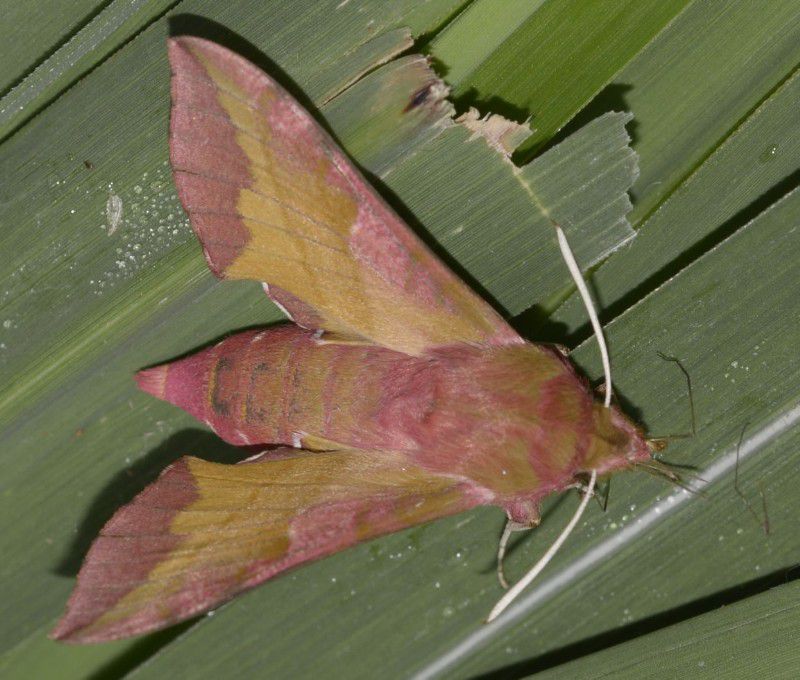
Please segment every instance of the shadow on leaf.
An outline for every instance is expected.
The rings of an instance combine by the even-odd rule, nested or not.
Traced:
[[[149,484],[154,481],[167,466],[182,456],[191,455],[211,461],[223,463],[235,463],[252,454],[252,450],[227,444],[213,433],[199,429],[186,429],[176,433],[129,467],[117,473],[91,503],[79,526],[75,537],[54,570],[58,575],[75,576],[92,542],[97,536],[104,525],[118,509],[129,502]]]
[[[770,574],[712,594],[681,606],[647,617],[633,623],[587,638],[540,656],[524,660],[483,674],[472,676],[471,680],[517,680],[602,651],[609,648],[688,620],[727,605],[732,604],[764,592],[772,588],[800,578],[800,569],[779,569]]]

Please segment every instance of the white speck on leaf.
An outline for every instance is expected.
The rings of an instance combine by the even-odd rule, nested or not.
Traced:
[[[122,198],[110,191],[106,204],[107,232],[110,237],[117,229],[122,220],[123,206]]]

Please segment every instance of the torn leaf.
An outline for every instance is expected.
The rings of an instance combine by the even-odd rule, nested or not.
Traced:
[[[471,106],[468,111],[457,118],[456,122],[463,125],[473,132],[473,137],[482,136],[494,148],[504,155],[509,156],[527,139],[534,133],[527,122],[521,124],[510,120],[498,114],[488,113],[482,117],[477,109]]]
[[[429,243],[444,250],[470,280],[477,283],[511,315],[548,300],[571,284],[559,255],[552,220],[562,223],[583,269],[596,264],[635,235],[625,216],[631,207],[627,192],[639,172],[625,127],[630,114],[608,114],[592,122],[526,166],[516,167],[507,156],[531,132],[527,127],[492,113],[482,119],[476,110],[455,120],[452,106],[444,97],[446,87],[422,57],[406,57],[379,68],[336,97],[322,112],[339,137],[347,140],[347,149],[364,168],[381,179],[398,200],[394,207],[405,208],[417,218],[419,231],[429,230]]]

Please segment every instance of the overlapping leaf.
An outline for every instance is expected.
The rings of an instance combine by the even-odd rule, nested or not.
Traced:
[[[598,293],[616,319],[611,330],[617,384],[630,406],[658,433],[686,428],[686,398],[681,376],[656,358],[656,349],[681,355],[693,375],[701,435],[669,452],[673,459],[705,466],[727,461],[705,501],[672,495],[654,480],[620,477],[613,489],[611,514],[593,517],[549,572],[562,580],[544,580],[509,625],[482,629],[480,621],[498,594],[491,564],[501,517],[487,509],[358,547],[250,593],[165,646],[136,675],[214,677],[231,674],[295,677],[334,669],[351,678],[421,672],[462,677],[505,668],[512,676],[533,672],[640,634],[768,586],[800,559],[791,538],[797,513],[795,437],[786,417],[797,407],[797,277],[789,265],[799,257],[797,194],[772,206],[796,185],[796,78],[800,14],[790,0],[774,3],[766,15],[749,2],[663,4],[636,26],[630,3],[614,3],[617,19],[596,24],[613,41],[580,41],[589,14],[553,24],[556,3],[513,3],[491,24],[493,1],[476,2],[440,34],[462,36],[439,54],[460,94],[475,86],[484,102],[501,95],[521,117],[538,112],[544,141],[605,86],[580,122],[611,109],[634,111],[634,143],[643,160],[634,215],[643,220],[642,244],[616,255],[596,273]],[[100,668],[112,678],[141,663],[166,639],[92,649],[57,648],[43,637],[66,597],[77,561],[108,514],[174,458],[185,453],[230,460],[235,455],[181,414],[135,393],[128,377],[139,367],[189,350],[235,328],[279,318],[255,286],[218,286],[206,272],[176,203],[166,165],[167,82],[163,46],[165,22],[157,22],[26,124],[3,143],[1,195],[3,249],[0,356],[4,395],[3,559],[4,612],[2,672],[9,677],[85,676]],[[406,1],[374,9],[356,2],[294,3],[180,3],[174,28],[205,26],[191,15],[207,15],[259,47],[272,73],[285,72],[318,105],[343,143],[461,268],[515,313],[537,299],[538,268],[527,258],[535,212],[517,179],[511,204],[507,161],[450,121],[447,106],[408,128],[395,123],[420,77],[391,62],[349,89],[354,78],[404,48],[410,35],[430,34],[448,23],[462,3]],[[744,424],[743,489],[757,500],[759,478],[769,502],[772,533],[767,539],[731,487],[731,457]],[[521,570],[557,532],[571,508],[569,499],[552,510],[543,528],[512,555],[509,570]],[[123,218],[113,234],[105,206],[112,195],[122,199]],[[548,78],[538,79],[535,54],[546,54]],[[560,318],[576,328],[583,317],[566,307]],[[592,346],[577,354],[591,366]],[[540,41],[525,40],[534,26]]]

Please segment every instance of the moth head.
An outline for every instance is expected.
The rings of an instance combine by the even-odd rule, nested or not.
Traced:
[[[587,471],[594,469],[601,475],[625,469],[631,469],[640,463],[652,460],[651,450],[643,431],[615,405],[608,407],[600,403],[595,403],[593,407],[593,430],[588,452],[582,467]]]

